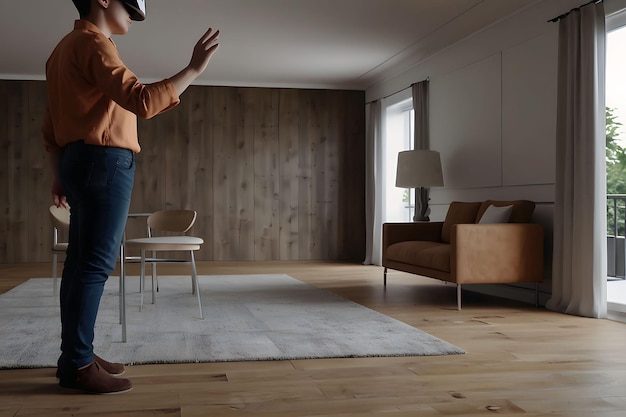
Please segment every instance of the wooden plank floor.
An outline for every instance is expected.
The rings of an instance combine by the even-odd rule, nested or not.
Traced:
[[[130,393],[110,396],[79,395],[57,387],[53,369],[0,370],[0,417],[54,416],[166,416],[203,417],[208,416],[307,417],[373,416],[381,417],[436,416],[512,416],[623,417],[626,413],[626,324],[568,316],[503,299],[464,292],[464,310],[455,310],[455,287],[437,281],[398,272],[390,272],[387,290],[382,287],[382,268],[355,264],[302,262],[229,263],[225,262],[204,262],[199,264],[199,274],[285,273],[303,281],[328,290],[407,323],[463,348],[468,354],[436,357],[375,358],[130,366],[125,375],[132,379],[135,387]],[[4,292],[29,278],[50,276],[50,264],[0,265],[0,292]],[[185,273],[184,266],[163,265],[161,273]]]

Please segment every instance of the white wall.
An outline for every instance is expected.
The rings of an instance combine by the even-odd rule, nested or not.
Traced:
[[[365,94],[368,101],[379,99],[426,78],[430,78],[431,110],[431,148],[441,152],[446,187],[431,190],[432,220],[444,219],[449,202],[455,200],[468,200],[527,198],[542,204],[552,204],[554,200],[556,107],[556,85],[558,24],[547,21],[580,5],[581,0],[541,0],[528,8],[444,50],[404,72],[368,89]]]
[[[540,289],[548,295],[551,291],[550,276],[552,220],[554,198],[555,158],[558,24],[547,21],[583,4],[583,0],[540,0],[528,8],[455,44],[404,72],[366,90],[366,101],[380,99],[426,78],[430,78],[431,135],[430,139],[431,149],[441,151],[445,187],[431,189],[431,220],[444,220],[450,201],[479,201],[487,199],[528,199],[538,202],[534,220],[545,225],[546,233],[547,280]],[[517,298],[532,301],[533,295],[531,291],[513,288]],[[509,297],[511,288],[495,290]],[[495,289],[485,287],[484,292],[493,293]],[[606,0],[607,9],[611,7],[612,0]]]

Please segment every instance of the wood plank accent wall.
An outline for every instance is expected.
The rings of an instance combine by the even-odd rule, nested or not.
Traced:
[[[142,152],[138,154],[131,212],[149,212],[166,208],[189,208],[197,210],[199,218],[190,233],[204,238],[206,243],[196,257],[201,260],[362,260],[365,252],[364,127],[364,91],[191,86],[183,95],[179,106],[150,120],[139,120],[138,128]],[[5,238],[0,241],[0,263],[50,262],[51,225],[48,217],[50,173],[40,134],[46,95],[44,81],[0,81],[0,137],[3,160],[0,164],[0,232]],[[127,228],[129,237],[140,236],[145,231],[145,219],[130,219]]]

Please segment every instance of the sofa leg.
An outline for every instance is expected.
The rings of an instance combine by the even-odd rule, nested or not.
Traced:
[[[457,308],[459,312],[461,309],[461,284],[457,284]]]
[[[535,301],[535,305],[538,309],[539,305],[539,283],[535,283],[535,293],[536,297]]]
[[[387,284],[387,267],[385,267],[384,270],[384,286],[388,285]]]

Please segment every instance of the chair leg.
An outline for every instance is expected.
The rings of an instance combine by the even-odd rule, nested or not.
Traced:
[[[459,312],[461,309],[461,284],[457,284],[457,308]]]
[[[55,297],[58,293],[57,269],[58,268],[57,263],[58,265],[58,255],[57,253],[53,253],[53,266],[52,270],[53,284],[53,294]]]
[[[125,297],[126,293],[125,283],[126,275],[126,271],[125,264],[126,260],[123,242],[120,248],[120,270],[119,293],[120,321],[122,328],[122,342],[125,343],[127,342],[126,310],[126,301]]]
[[[535,283],[535,296],[536,294],[535,301],[535,307],[537,307],[538,308],[540,304],[539,301],[539,283]]]
[[[152,276],[153,282],[156,282],[156,290],[158,293],[159,289],[158,280],[158,275],[156,270],[157,266],[157,264],[156,262],[152,262],[152,267],[151,272],[152,270]],[[154,251],[152,251],[151,255],[153,260],[154,259],[156,258],[156,252]]]
[[[200,319],[204,319],[202,308],[200,293],[196,267],[193,251],[190,251],[192,268],[192,278],[194,285],[194,287],[198,302],[200,317]]]
[[[140,280],[140,311],[142,311],[143,307],[144,300],[145,272],[145,250],[141,248],[141,257]]]
[[[191,291],[192,295],[195,295],[196,293],[196,281],[193,276],[193,274],[192,273],[191,286]],[[193,270],[195,262],[194,259],[193,251],[190,251],[190,257],[191,261],[190,262],[192,265],[192,272]]]
[[[156,291],[158,291],[158,281],[156,269],[156,263],[152,263],[152,271],[151,269],[152,275],[152,304],[155,304],[156,300],[155,299],[156,295]]]
[[[384,281],[384,286],[388,285],[387,284],[387,272],[388,270],[386,266],[384,269],[384,277],[383,275]]]

